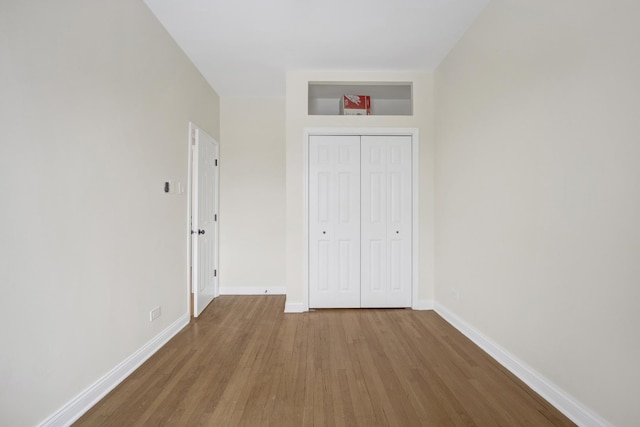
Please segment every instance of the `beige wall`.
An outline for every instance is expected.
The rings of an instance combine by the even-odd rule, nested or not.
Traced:
[[[433,228],[434,149],[433,145],[434,123],[434,106],[433,75],[422,73],[310,72],[288,72],[286,80],[286,266],[287,305],[291,307],[304,305],[304,286],[306,282],[304,274],[304,226],[303,145],[304,141],[303,134],[305,128],[418,128],[420,141],[419,154],[419,282],[418,299],[423,302],[430,302],[433,298],[434,279]],[[308,115],[308,81],[339,82],[359,81],[364,82],[412,82],[414,97],[413,116],[324,116]]]
[[[187,195],[165,195],[162,190],[165,178],[187,182],[187,123],[191,120],[219,139],[219,99],[141,1],[118,0],[99,2],[76,1],[7,1],[0,2],[0,199],[0,281],[2,289],[0,300],[0,425],[29,427],[45,419],[177,320],[187,314]],[[150,324],[149,311],[160,304],[163,316]]]
[[[259,289],[270,290],[277,288],[284,289],[285,283],[285,109],[284,98],[222,98],[221,103],[220,228],[220,285],[223,291],[240,292]]]
[[[621,426],[637,425],[640,415],[637,399],[640,379],[640,309],[640,189],[640,82],[640,51],[636,43],[640,38],[640,3],[633,1],[537,1],[493,0],[437,71],[436,230],[436,300],[613,424]],[[459,291],[459,300],[453,299],[453,290]]]

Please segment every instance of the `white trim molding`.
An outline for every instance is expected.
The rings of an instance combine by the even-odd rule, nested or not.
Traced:
[[[108,393],[123,381],[150,357],[186,326],[190,321],[189,313],[185,313],[168,327],[138,350],[116,366],[102,377],[38,425],[42,427],[69,426],[78,419]]]
[[[305,307],[305,304],[298,302],[286,302],[285,305],[284,313],[300,313],[307,312],[309,307]]]
[[[449,323],[527,385],[579,426],[592,427],[607,427],[612,425],[599,415],[582,404],[576,399],[529,366],[524,362],[490,339],[441,304],[436,301],[434,310]]]
[[[224,286],[220,288],[220,295],[286,295],[286,286],[279,286],[275,287],[271,286],[262,286],[264,287],[256,286],[247,287],[243,286]]]
[[[426,310],[434,310],[435,304],[434,306],[434,301],[430,299],[421,299],[423,300],[418,300],[413,304],[412,309],[415,310],[425,311]]]
[[[420,145],[419,128],[415,127],[410,128],[378,127],[349,127],[345,128],[337,127],[304,127],[303,132],[302,144],[303,160],[302,176],[304,209],[303,218],[303,261],[302,268],[304,276],[303,287],[303,303],[302,311],[309,311],[309,226],[308,222],[309,212],[309,183],[308,179],[309,169],[309,137],[313,135],[358,135],[362,136],[371,135],[389,135],[398,136],[402,135],[411,136],[412,140],[412,301],[418,301],[419,276],[419,187],[420,180],[419,167],[419,149]]]

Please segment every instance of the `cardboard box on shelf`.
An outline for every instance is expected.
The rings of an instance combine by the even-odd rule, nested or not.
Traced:
[[[340,115],[371,115],[371,103],[370,96],[362,95],[344,95],[340,102]]]

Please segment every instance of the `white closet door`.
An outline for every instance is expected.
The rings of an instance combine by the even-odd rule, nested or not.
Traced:
[[[363,136],[361,143],[362,156],[361,195],[362,204],[361,227],[361,307],[410,307],[412,296],[412,270],[411,266],[412,252],[412,162],[411,136]]]
[[[360,136],[311,136],[309,143],[309,308],[347,308],[360,307]]]

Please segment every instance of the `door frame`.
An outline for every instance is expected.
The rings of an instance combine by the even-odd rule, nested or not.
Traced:
[[[338,135],[346,135],[373,136],[377,135],[402,136],[412,136],[412,269],[412,293],[411,308],[415,310],[419,309],[419,258],[418,254],[419,244],[418,238],[419,233],[419,128],[303,128],[303,196],[304,206],[303,225],[304,229],[303,238],[303,272],[304,276],[303,289],[303,311],[309,311],[309,188],[309,137],[313,135],[325,136]]]
[[[193,199],[198,196],[193,194],[194,186],[193,182],[194,164],[194,151],[196,131],[207,133],[195,124],[190,121],[188,127],[187,147],[188,167],[187,202],[187,219],[186,223],[187,245],[186,298],[186,302],[187,312],[190,313],[190,317],[194,317],[195,308],[192,304],[192,294],[193,290],[192,275],[192,267],[193,263],[192,252],[192,221]],[[216,169],[217,178],[216,181],[215,204],[218,212],[218,221],[215,221],[215,241],[214,243],[216,250],[215,268],[217,269],[217,279],[214,286],[215,293],[214,299],[219,296],[219,279],[220,275],[219,266],[219,170]],[[219,142],[218,145],[218,159],[220,157],[219,152]],[[220,165],[219,159],[218,166]]]

